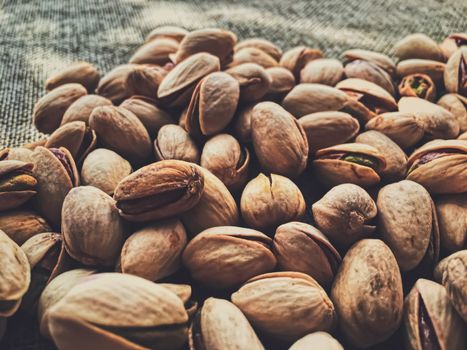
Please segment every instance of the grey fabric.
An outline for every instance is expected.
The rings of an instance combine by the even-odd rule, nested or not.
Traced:
[[[415,32],[423,32],[439,41],[452,32],[467,30],[467,2],[450,0],[443,1],[427,0],[322,0],[318,1],[290,0],[250,1],[246,0],[190,1],[100,0],[42,0],[38,1],[0,0],[0,146],[16,146],[36,139],[41,135],[31,126],[31,115],[35,101],[44,94],[43,82],[48,75],[79,59],[86,60],[98,66],[102,72],[106,72],[116,65],[126,62],[150,30],[159,25],[175,24],[190,29],[206,27],[222,27],[234,31],[240,39],[251,37],[263,37],[271,40],[285,49],[301,44],[321,48],[328,57],[338,57],[344,50],[355,47],[376,50],[391,54],[391,48],[396,41],[408,34]],[[34,316],[15,317],[9,324],[7,337],[0,345],[1,350],[20,349],[54,349],[50,343],[40,338]]]

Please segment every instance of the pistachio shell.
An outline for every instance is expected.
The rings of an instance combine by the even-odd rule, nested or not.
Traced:
[[[236,52],[240,50],[245,48],[252,47],[259,49],[263,51],[269,55],[277,61],[279,61],[282,55],[282,50],[272,42],[265,39],[259,38],[252,38],[246,39],[241,41],[235,45],[234,50]]]
[[[344,68],[341,62],[337,59],[319,58],[321,59],[316,59],[306,64],[306,66],[301,70],[300,75],[300,83],[315,83],[327,85],[334,86],[343,78],[344,74]]]
[[[467,77],[467,48],[463,47],[455,52],[449,59],[446,65],[444,73],[444,84],[447,91],[453,93],[457,93],[467,98],[467,85],[466,81]]]
[[[175,159],[176,160],[183,160],[188,162],[199,163],[200,159],[200,152],[197,145],[191,136],[187,133],[182,126],[169,124],[160,128],[154,143],[156,158],[159,160]]]
[[[444,61],[444,56],[440,48],[436,42],[432,39],[426,35],[421,33],[415,33],[407,36],[402,39],[395,44],[394,49],[395,54],[401,61],[404,60],[416,58],[425,59],[429,59],[439,61]]]
[[[264,51],[258,48],[254,47],[245,47],[234,52],[233,58],[233,62],[229,64],[232,67],[240,64],[247,63],[254,63],[259,65],[265,68],[269,68],[278,66],[280,64],[274,58]]]
[[[467,99],[460,95],[456,94],[445,94],[438,100],[437,104],[444,108],[453,114],[459,123],[461,133],[465,133],[467,130]]]
[[[352,49],[344,52],[342,55],[347,61],[362,60],[367,61],[376,65],[382,68],[392,76],[395,74],[396,68],[394,63],[391,58],[384,54],[377,52],[367,50],[359,49]]]
[[[465,46],[467,43],[467,33],[453,33],[448,36],[440,45],[441,50],[442,50],[445,57],[445,58],[449,59],[456,50],[462,46]]]
[[[309,334],[298,340],[288,349],[291,350],[306,350],[310,349],[333,350],[344,350],[343,346],[334,338],[330,334],[326,332],[319,331]]]
[[[381,87],[387,91],[394,96],[395,92],[394,86],[390,74],[382,68],[375,63],[369,61],[363,60],[354,60],[346,65],[344,70],[346,78],[357,78],[366,80],[371,82]]]
[[[24,204],[37,193],[38,182],[33,173],[33,164],[15,160],[4,160],[0,162],[0,211],[2,211],[14,209]]]
[[[89,63],[84,61],[80,61],[71,64],[64,69],[49,77],[45,82],[45,89],[48,91],[52,90],[62,85],[70,83],[76,83],[80,84],[86,88],[88,92],[93,92],[97,86],[100,78],[100,74],[96,67]]]
[[[436,86],[432,80],[428,75],[417,73],[411,74],[404,77],[403,78],[399,86],[399,92],[400,96],[410,96],[422,98],[432,102],[435,101],[437,92]]]
[[[437,61],[424,59],[410,59],[399,62],[397,65],[397,69],[396,73],[399,78],[412,74],[419,73],[428,75],[436,84],[440,84],[443,80],[443,76],[445,68],[445,64]]]
[[[169,26],[163,26],[157,27],[150,32],[146,37],[145,41],[148,42],[155,39],[162,38],[170,38],[175,40],[179,42],[189,33],[187,30],[181,27],[168,25]]]
[[[11,148],[6,148],[2,150],[0,150],[0,160],[17,160],[22,161],[28,163],[32,163],[32,160],[31,156],[32,154],[32,150],[25,147],[15,147]]]
[[[255,104],[248,104],[244,106],[239,106],[235,117],[234,118],[234,134],[239,141],[245,143],[251,143],[251,118]]]
[[[132,95],[132,91],[128,87],[126,83],[128,74],[134,69],[135,65],[133,64],[124,64],[116,67],[103,76],[99,83],[96,91],[100,95],[110,100],[114,103],[117,104],[124,100]]]
[[[136,64],[145,64],[160,65],[162,66],[171,61],[169,57],[170,54],[174,54],[178,50],[179,44],[178,40],[170,38],[165,37],[163,38],[155,38],[146,42],[146,43],[138,48],[132,56],[129,61],[129,63]]]
[[[437,214],[438,216],[440,233],[441,245],[446,251],[453,252],[460,250],[466,245],[467,241],[467,196],[460,194],[455,195],[446,195],[438,196],[435,200]]]
[[[91,95],[85,95],[79,98],[70,105],[66,110],[63,116],[61,123],[62,126],[67,123],[78,121],[82,121],[89,125],[89,118],[94,108],[101,106],[109,106],[113,103],[108,99],[104,97],[97,95],[89,94]]]
[[[295,79],[292,73],[288,70],[282,67],[273,67],[265,70],[271,78],[271,84],[267,93],[264,98],[267,100],[280,101],[284,98],[286,94],[290,92],[295,85]]]
[[[49,232],[45,232],[34,236],[27,240],[21,247],[21,248],[25,253],[29,263],[31,270],[33,270],[36,266],[40,265],[43,260],[47,259],[47,255],[53,250],[57,250],[57,253],[59,252],[61,247],[62,241],[62,235],[58,233]],[[45,266],[51,270],[52,270],[54,266]],[[49,262],[47,262],[43,265],[48,265]],[[56,259],[53,260],[52,263],[56,262]],[[58,253],[55,257],[58,258]]]
[[[126,79],[126,84],[133,95],[137,95],[144,96],[151,98],[156,97],[159,86],[162,81],[167,74],[168,73],[165,69],[158,66],[146,65],[137,65],[127,74]]]
[[[27,240],[33,236],[40,233],[53,231],[44,218],[34,211],[30,210],[16,210],[14,211],[9,211],[0,213],[0,230],[3,230],[16,244],[21,245]]]
[[[240,88],[240,100],[243,102],[254,102],[258,101],[266,95],[272,83],[272,79],[263,67],[254,63],[244,63],[231,68],[225,71],[238,81]]]
[[[303,46],[299,46],[291,49],[285,52],[282,56],[280,60],[280,65],[285,68],[286,68],[292,72],[297,80],[299,80],[301,71],[310,61],[324,57],[321,50],[307,47]]]

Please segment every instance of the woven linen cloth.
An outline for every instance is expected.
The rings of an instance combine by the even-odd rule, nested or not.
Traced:
[[[41,136],[31,124],[32,109],[36,100],[44,94],[43,81],[52,73],[56,72],[77,60],[86,60],[97,66],[103,74],[115,66],[126,62],[150,30],[161,25],[178,25],[190,30],[208,27],[219,27],[231,30],[237,34],[240,40],[251,37],[263,37],[274,42],[285,50],[297,45],[306,45],[322,49],[327,57],[338,57],[345,49],[358,48],[374,50],[390,54],[393,44],[410,33],[423,32],[440,42],[451,32],[467,31],[467,1],[436,0],[322,0],[318,1],[302,0],[262,0],[170,1],[121,0],[43,0],[39,1],[11,0],[0,0],[0,147],[17,146],[37,139]],[[17,316],[10,320],[6,337],[0,345],[0,350],[39,350],[54,349],[53,345],[40,337],[37,328],[37,321],[34,316]],[[309,206],[308,186],[306,181],[300,181]]]

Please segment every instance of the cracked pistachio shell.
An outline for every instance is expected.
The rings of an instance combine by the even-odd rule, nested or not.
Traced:
[[[245,48],[253,47],[261,50],[269,55],[277,61],[279,61],[282,55],[282,50],[276,45],[270,41],[265,39],[259,38],[252,38],[246,39],[241,41],[235,45],[234,50],[236,52],[241,50]]]
[[[224,72],[216,72],[208,75],[199,82],[194,91],[188,109],[187,114],[186,129],[191,135],[200,136],[209,136],[221,132],[229,124],[233,117],[236,110],[240,94],[240,87],[238,81],[228,74]]]
[[[174,273],[181,267],[181,254],[187,243],[187,238],[184,226],[179,219],[171,219],[150,224],[135,232],[125,241],[120,256],[120,268],[122,273],[127,273],[145,278],[151,281],[157,281]]]
[[[158,100],[161,105],[169,107],[182,107],[188,103],[196,86],[201,79],[209,74],[220,70],[220,63],[217,57],[205,52],[200,52],[189,57],[185,60],[174,67],[165,77],[160,84],[157,93]]]
[[[78,121],[82,121],[89,125],[89,119],[92,112],[94,108],[101,106],[109,106],[113,103],[108,99],[99,95],[89,94],[81,97],[72,103],[66,110],[64,114],[61,122],[61,126],[65,125],[64,124]]]
[[[138,163],[142,163],[146,161],[151,157],[152,151],[152,144],[148,132],[140,120],[130,111],[121,107],[107,106],[94,108],[89,121],[90,125],[96,132],[100,142],[103,146],[116,152],[131,162]]]
[[[181,299],[168,289],[139,277],[130,275],[115,273],[106,273],[88,277],[69,291],[64,297],[49,310],[49,324],[50,332],[55,343],[59,349],[68,350],[75,350],[87,348],[124,350],[149,348],[165,350],[180,349],[186,341],[188,316]]]
[[[150,164],[139,169],[123,179],[117,186],[114,193],[114,197],[121,216],[130,221],[139,222],[146,222],[175,216],[192,208],[199,202],[205,190],[205,182],[204,175],[200,169],[195,164],[179,160],[164,160]]]
[[[402,97],[398,103],[400,113],[409,113],[415,116],[415,117],[420,123],[426,134],[427,134],[433,138],[438,138],[449,139],[457,137],[459,135],[460,129],[459,123],[454,115],[447,110],[440,106],[420,98],[416,97]]]
[[[449,59],[446,65],[444,73],[444,84],[447,91],[453,93],[457,93],[462,96],[467,97],[467,47],[462,47],[455,52]]]
[[[182,160],[194,163],[199,163],[200,159],[200,152],[197,145],[193,139],[184,128],[178,125],[168,124],[161,127],[154,142],[154,144],[156,159],[161,160],[173,159],[178,160]]]
[[[132,172],[132,168],[129,162],[116,153],[110,150],[102,148],[100,148],[91,152],[84,160],[81,171],[82,185],[93,186],[101,190],[109,195],[113,195],[115,189],[120,181]]]
[[[82,163],[87,154],[93,150],[96,146],[96,135],[95,131],[88,127],[84,121],[75,121],[74,122],[70,122],[63,125],[54,131],[48,139],[44,147],[49,148],[55,148],[64,147],[68,149],[73,158],[80,164]]]
[[[461,47],[467,45],[467,33],[453,33],[448,36],[440,45],[440,47],[444,54],[445,58],[449,59],[456,50]]]
[[[386,168],[381,173],[382,177],[392,181],[396,181],[405,178],[407,167],[407,156],[399,146],[387,136],[380,132],[374,130],[370,130],[362,133],[357,136],[355,140],[358,143],[363,143],[374,147],[383,155],[386,161]]]
[[[0,317],[7,317],[12,315],[16,312],[20,305],[22,298],[28,289],[30,282],[30,267],[26,256],[22,249],[3,232],[0,229],[0,266],[2,267],[0,270]]]
[[[323,54],[321,50],[307,47],[303,46],[299,46],[291,49],[285,52],[282,56],[279,63],[283,67],[291,71],[294,75],[298,82],[300,77],[300,73],[303,68],[310,62],[316,59],[322,58]]]
[[[51,232],[52,229],[43,217],[36,212],[31,210],[15,210],[0,213],[0,230],[3,230],[16,244],[21,245],[30,238],[35,235],[44,232]]]
[[[331,285],[340,263],[341,263],[341,256],[325,236],[317,229],[309,224],[298,222],[289,222],[278,227],[275,232],[273,244],[273,250],[278,262],[279,268],[284,271],[293,271],[306,273],[315,279],[319,284],[325,288],[329,288]]]
[[[439,225],[441,245],[447,252],[454,252],[460,250],[467,245],[467,196],[464,194],[456,194],[454,195],[443,195],[435,197],[435,202]]]
[[[272,239],[260,232],[252,229],[233,226],[220,226],[207,229],[195,236],[188,244],[182,255],[183,265],[189,270],[193,279],[213,288],[227,289],[235,287],[253,277],[273,270],[276,264],[276,259],[271,251]]]
[[[332,350],[344,350],[343,346],[334,338],[327,332],[320,331],[309,334],[298,340],[288,349],[291,350],[307,350],[311,349]]]
[[[408,59],[398,63],[396,69],[396,73],[398,78],[402,78],[408,75],[417,73],[422,74],[428,75],[433,81],[436,85],[442,84],[445,67],[445,63],[440,62],[438,61],[422,59]]]
[[[336,111],[329,111],[325,112],[318,112],[306,115],[300,118],[298,121],[303,128],[307,137],[309,150],[309,154],[313,155],[320,149],[347,142],[356,136],[360,128],[358,120],[352,117],[350,114]]]
[[[240,349],[265,350],[252,327],[246,318],[237,306],[226,300],[211,297],[206,300],[194,320],[189,331],[189,340],[190,350],[235,350]]]
[[[312,211],[313,217],[319,229],[334,242],[344,245],[349,245],[363,238],[371,236],[375,230],[375,226],[370,222],[377,216],[377,207],[375,203],[368,193],[362,188],[353,184],[342,184],[334,187],[328,192],[318,201],[312,205]]]
[[[265,171],[274,173],[290,177],[297,177],[305,168],[307,164],[308,146],[306,135],[302,127],[294,117],[278,104],[271,102],[263,102],[255,105],[251,119],[251,132],[254,149],[260,164]]]
[[[436,222],[433,216],[432,200],[428,192],[420,185],[412,181],[404,180],[399,182],[390,184],[385,186],[379,191],[377,200],[378,214],[378,227],[382,234],[383,239],[393,252],[402,271],[410,271],[419,265],[427,253],[429,249],[437,249],[436,256],[439,251],[439,236],[434,238],[434,234]]]
[[[306,204],[302,193],[295,183],[286,177],[274,174],[267,176],[261,172],[257,177],[248,182],[243,191],[241,197],[240,206],[243,220],[252,228],[267,230],[274,230],[278,226],[287,222],[300,219],[304,216],[306,208]]]
[[[34,196],[37,194],[38,182],[33,172],[33,163],[28,163],[16,160],[4,160],[0,162],[0,211],[10,210],[19,207],[30,200]]]
[[[119,254],[125,239],[124,223],[120,217],[114,201],[111,197],[104,192],[92,186],[81,186],[71,190],[65,198],[62,211],[62,229],[65,248],[69,255],[76,260],[88,266],[113,266],[117,260]]]
[[[319,58],[307,63],[305,67],[301,70],[300,75],[300,83],[315,83],[327,85],[331,86],[335,86],[344,76],[344,68],[342,64],[339,60],[335,59],[323,58]]]
[[[72,83],[76,83],[80,84],[86,88],[88,92],[92,93],[97,86],[100,79],[100,74],[96,67],[89,63],[84,61],[80,61],[71,64],[65,68],[49,77],[45,82],[45,89],[48,91],[52,90],[62,85]]]
[[[378,66],[383,69],[392,76],[394,76],[396,69],[396,67],[392,59],[388,56],[384,54],[377,52],[361,49],[353,49],[345,51],[341,56],[346,60],[350,62],[357,60],[367,61]]]
[[[379,115],[369,120],[366,124],[365,128],[368,130],[374,130],[383,133],[391,139],[403,149],[406,149],[411,147],[418,143],[423,137],[425,132],[424,129],[424,123],[412,113],[406,112],[407,113],[395,112],[387,112]]]
[[[428,75],[416,73],[415,74],[411,74],[404,77],[403,78],[398,88],[400,96],[409,96],[422,98],[432,102],[436,101],[437,91],[436,86],[432,80]]]
[[[445,59],[441,49],[437,43],[432,39],[426,35],[421,33],[414,33],[416,34],[411,34],[405,37],[399,41],[394,45],[394,53],[401,61],[403,60],[419,58],[420,59],[427,59],[439,61],[444,61]]]
[[[99,84],[96,91],[98,95],[100,95],[110,100],[114,103],[117,104],[121,102],[132,95],[132,91],[131,91],[126,83],[128,74],[134,70],[135,64],[124,64],[116,67],[104,75],[99,82]]]
[[[273,67],[265,70],[271,78],[271,84],[267,93],[264,98],[267,100],[280,101],[284,98],[286,94],[290,92],[295,85],[295,79],[292,73],[288,70],[282,67]]]
[[[158,65],[162,66],[166,64],[171,62],[169,55],[177,52],[179,45],[179,41],[171,38],[163,37],[165,38],[156,38],[148,41],[137,49],[132,56],[129,61],[129,63],[134,64],[143,64]]]
[[[32,157],[34,164],[34,174],[38,182],[38,192],[34,199],[35,208],[53,227],[60,228],[62,205],[65,197],[70,190],[79,184],[79,177],[74,160],[68,150],[62,147],[58,149],[48,149],[39,145],[33,152]]]
[[[467,98],[463,96],[456,94],[446,94],[438,100],[437,104],[444,108],[453,114],[459,123],[461,133],[465,133],[467,130]]]
[[[239,107],[234,118],[234,135],[240,142],[245,143],[251,143],[251,117],[253,113],[253,110],[256,104],[252,104],[248,104],[243,106],[239,106]]]
[[[234,47],[237,42],[237,37],[233,32],[216,28],[209,28],[192,31],[186,34],[182,40],[176,53],[170,55],[171,60],[176,64],[200,52],[204,52],[212,55],[218,57],[222,66],[224,66],[232,61],[232,58]]]
[[[151,98],[156,97],[157,91],[160,84],[166,75],[167,75],[168,71],[163,68],[158,66],[148,65],[136,65],[129,73],[126,77],[126,84],[133,95],[145,96]]]
[[[407,179],[420,183],[432,194],[464,193],[467,189],[467,141],[457,140],[435,140],[427,143],[413,152],[408,161],[408,172]]]
[[[335,327],[337,320],[334,305],[320,285],[311,277],[305,274],[297,272],[274,272],[257,276],[249,280],[236,292],[231,295],[232,302],[240,309],[255,328],[275,338],[294,341],[313,331],[330,331]]]
[[[315,159],[313,162],[313,168],[317,178],[324,183],[330,185],[336,185],[346,183],[352,183],[364,187],[369,187],[375,185],[381,181],[380,174],[386,167],[386,161],[383,155],[375,148],[366,144],[356,143],[346,143],[318,150],[315,155]],[[338,157],[355,156],[369,160],[372,166],[367,165],[367,163],[361,164],[357,162],[345,160]]]
[[[80,84],[74,83],[68,83],[70,84],[65,84],[58,87],[49,92],[38,100],[34,107],[33,114],[33,123],[40,132],[47,133],[51,133],[60,126],[65,112],[71,104],[87,93],[86,89]]]
[[[424,279],[419,279],[415,284],[405,300],[404,323],[405,349],[412,350],[420,350],[432,348],[437,349],[464,349],[467,344],[465,333],[465,325],[451,304],[445,288],[441,285],[432,281]]]
[[[248,149],[240,144],[234,137],[228,134],[220,134],[213,137],[206,142],[202,151],[200,165],[210,171],[222,181],[228,188],[233,190],[243,187],[247,180],[250,161],[250,155]]]
[[[272,83],[272,79],[266,70],[266,69],[259,65],[254,63],[244,63],[231,68],[225,71],[238,81],[240,88],[240,101],[246,103],[253,102],[257,102],[267,94]]]
[[[230,64],[230,67],[245,63],[254,63],[259,65],[265,68],[275,67],[279,65],[278,61],[264,51],[258,48],[254,47],[245,47],[235,51],[233,56],[233,60]]]
[[[179,42],[190,32],[181,27],[168,25],[169,26],[163,26],[157,27],[150,32],[145,38],[145,42],[148,42],[155,39],[164,38],[168,38],[173,39]]]
[[[332,286],[331,297],[336,309],[340,329],[351,344],[359,348],[366,348],[385,341],[399,328],[403,312],[403,295],[401,275],[395,258],[388,246],[378,239],[363,239],[354,244],[348,251],[345,256]]]
[[[369,81],[381,87],[387,91],[393,96],[395,95],[395,89],[390,74],[382,68],[376,64],[369,61],[361,60],[354,60],[346,65],[344,70],[346,78],[357,78]]]

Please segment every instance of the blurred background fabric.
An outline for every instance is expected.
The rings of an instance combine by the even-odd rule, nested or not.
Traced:
[[[40,135],[31,124],[32,111],[35,101],[45,93],[43,83],[47,76],[58,71],[76,60],[86,60],[97,66],[104,74],[118,64],[126,63],[137,47],[142,44],[147,33],[157,26],[166,25],[178,25],[190,30],[208,27],[219,27],[231,30],[238,35],[239,40],[251,37],[263,37],[274,42],[285,50],[298,45],[306,45],[322,49],[327,57],[339,57],[342,52],[351,48],[361,48],[379,51],[390,54],[393,44],[406,35],[417,32],[422,32],[441,42],[448,34],[467,30],[467,1],[441,0],[322,0],[318,1],[304,0],[225,0],[157,1],[135,0],[33,0],[0,0],[0,147],[17,146],[37,139]],[[11,319],[6,337],[0,345],[0,350],[27,349],[55,349],[50,343],[40,338],[34,316]]]

